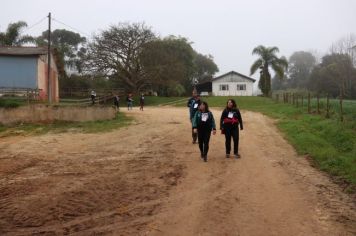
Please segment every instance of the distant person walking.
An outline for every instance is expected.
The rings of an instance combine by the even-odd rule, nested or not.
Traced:
[[[207,156],[209,148],[209,144],[211,133],[212,131],[214,136],[216,133],[216,127],[214,118],[212,112],[210,112],[209,108],[207,103],[203,101],[200,105],[198,110],[195,114],[192,120],[192,122],[193,132],[197,134],[198,138],[199,148],[201,153],[201,157],[206,163],[207,159]]]
[[[200,98],[201,97],[194,92],[193,93],[193,97],[189,99],[187,105],[189,108],[189,117],[192,124],[192,120],[197,110],[198,110],[201,103]],[[192,128],[192,143],[195,144],[197,139],[197,133],[194,133],[193,130],[193,126]]]
[[[92,105],[96,104],[95,103],[96,95],[96,93],[93,89],[91,92],[91,97]]]
[[[239,158],[241,157],[239,153],[238,146],[239,148],[239,127],[240,125],[240,130],[243,130],[243,124],[241,115],[239,110],[237,107],[236,103],[233,99],[229,99],[227,102],[226,108],[223,110],[220,121],[220,127],[222,134],[225,134],[225,140],[226,158],[230,158],[231,146],[231,137],[232,137],[234,145],[234,154],[235,158]]]
[[[128,110],[132,110],[133,106],[133,100],[131,92],[130,95],[129,93],[126,99],[127,103],[127,106]]]
[[[144,104],[145,100],[144,94],[142,94],[140,98],[140,110],[143,111]]]
[[[120,110],[119,107],[120,100],[120,96],[119,95],[115,95],[114,98],[114,105],[116,109],[116,110]]]

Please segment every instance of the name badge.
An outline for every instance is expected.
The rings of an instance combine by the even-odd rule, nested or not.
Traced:
[[[233,112],[229,112],[228,114],[228,118],[233,118],[234,113]]]
[[[197,108],[198,106],[198,104],[196,102],[194,105],[194,108]]]
[[[204,122],[206,122],[208,118],[208,113],[202,113],[201,121],[202,120]]]

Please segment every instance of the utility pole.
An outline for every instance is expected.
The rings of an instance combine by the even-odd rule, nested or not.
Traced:
[[[51,105],[52,99],[51,82],[50,73],[51,75],[51,13],[49,13],[48,18],[48,53],[47,51],[48,59],[48,69],[47,73],[48,83],[48,91],[47,93],[48,97],[48,101]]]

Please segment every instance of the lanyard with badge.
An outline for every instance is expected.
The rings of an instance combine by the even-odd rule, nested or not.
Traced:
[[[204,123],[205,122],[208,120],[208,113],[202,113],[201,119]]]
[[[229,112],[228,114],[228,118],[232,119],[234,115],[234,112]]]

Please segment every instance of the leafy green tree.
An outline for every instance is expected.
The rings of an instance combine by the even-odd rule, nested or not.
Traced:
[[[200,82],[206,79],[211,78],[213,77],[215,73],[219,71],[218,67],[215,63],[212,55],[205,55],[198,53],[196,53],[194,60],[195,68],[196,72],[195,74],[195,78]]]
[[[353,66],[352,61],[349,55],[345,54],[331,54],[323,57],[321,63],[317,66],[316,66],[312,72],[309,83],[309,87],[314,91],[321,93],[328,94],[334,97],[339,96],[349,98],[356,98],[356,70]]]
[[[301,88],[306,89],[308,86],[308,81],[311,73],[316,64],[316,59],[313,54],[309,52],[299,51],[294,53],[290,56],[289,60],[288,79],[288,87],[291,88]]]
[[[55,29],[51,34],[51,44],[54,49],[54,56],[56,60],[57,66],[59,69],[59,73],[61,77],[66,76],[65,69],[77,70],[80,74],[82,71],[82,67],[83,59],[86,53],[86,38],[77,33],[63,29]],[[37,37],[35,41],[38,46],[46,46],[48,43],[48,30],[43,32],[41,36]]]
[[[167,38],[155,40],[146,44],[140,56],[140,60],[146,73],[149,76],[151,85],[154,90],[158,91],[159,95],[180,95],[185,92],[191,90],[192,86],[191,82],[196,72],[194,61],[196,53],[195,52],[186,38],[171,36],[167,37]]]
[[[33,37],[26,35],[21,36],[21,31],[25,28],[27,27],[27,23],[23,21],[17,21],[19,22],[9,24],[6,31],[4,32],[0,32],[0,46],[20,46],[24,44],[33,42]]]
[[[259,57],[253,64],[250,69],[250,75],[253,75],[260,68],[260,76],[259,87],[265,96],[271,96],[271,75],[269,70],[270,66],[272,69],[280,79],[283,79],[285,72],[288,67],[288,61],[283,57],[279,58],[276,54],[280,50],[276,47],[266,47],[261,45],[253,49],[252,54],[254,55],[258,55]]]

